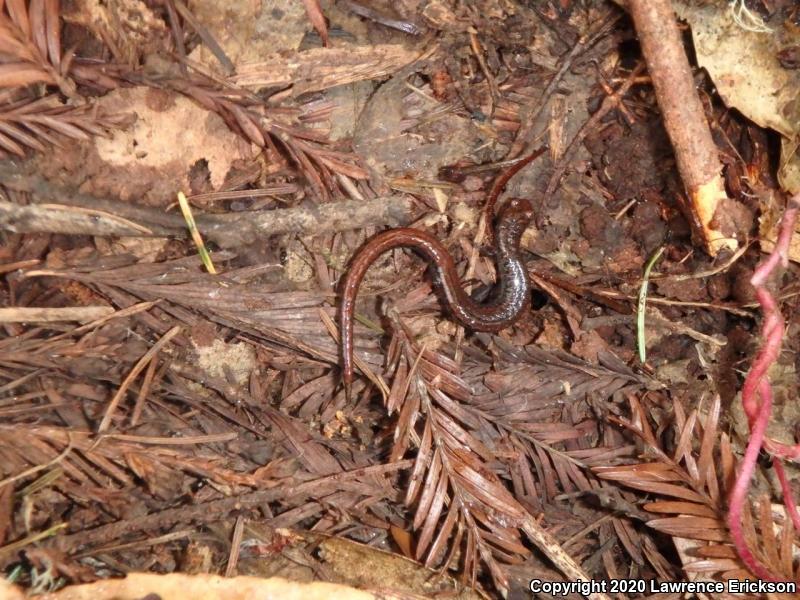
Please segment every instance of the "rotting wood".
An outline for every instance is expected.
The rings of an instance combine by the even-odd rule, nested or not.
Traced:
[[[337,86],[368,80],[387,78],[403,67],[417,60],[420,56],[420,49],[409,49],[397,43],[376,46],[329,48],[318,48],[307,50],[289,57],[277,55],[261,62],[241,64],[237,68],[237,74],[231,78],[235,84],[246,87],[285,87],[291,85],[294,96],[313,91],[318,91]]]

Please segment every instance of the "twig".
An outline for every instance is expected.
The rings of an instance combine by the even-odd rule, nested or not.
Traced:
[[[22,539],[4,546],[0,547],[0,557],[7,557],[12,555],[19,550],[27,546],[52,536],[64,529],[68,528],[68,523],[63,522],[52,526],[43,531],[31,534]]]
[[[538,136],[536,126],[539,116],[549,102],[550,98],[561,83],[563,78],[572,66],[576,58],[595,44],[602,36],[606,35],[608,31],[616,22],[619,18],[619,14],[611,14],[611,16],[602,22],[595,30],[580,38],[570,51],[563,57],[560,68],[554,75],[541,95],[535,102],[535,108],[530,116],[523,122],[514,142],[506,158],[514,158],[524,151],[533,141]]]
[[[185,224],[180,216],[108,198],[99,198],[56,185],[47,180],[39,174],[23,172],[19,166],[9,161],[0,164],[0,179],[5,187],[16,191],[29,192],[38,202],[78,207],[101,211],[127,220],[148,228],[156,235],[171,235],[185,229]],[[103,222],[97,215],[74,215],[70,217],[54,214],[55,223],[49,224],[48,213],[30,206],[23,207],[7,202],[0,202],[0,228],[18,227],[21,233],[36,232],[91,234],[91,228],[85,223],[96,220]],[[121,222],[114,222],[108,226],[108,233],[100,233],[97,235],[142,235],[135,228],[127,227]],[[25,225],[28,219],[36,220],[31,225]],[[67,224],[60,224],[59,219],[67,219]],[[74,232],[69,230],[60,230],[70,227],[76,228]],[[60,227],[52,230],[46,227]]]
[[[373,199],[367,202],[357,201],[334,202],[308,207],[298,207],[249,213],[247,219],[243,219],[242,214],[204,215],[197,218],[198,225],[207,237],[223,247],[237,247],[243,243],[243,239],[251,241],[285,233],[317,234],[325,232],[333,232],[364,228],[368,225],[387,225],[391,227],[408,224],[413,221],[413,201],[405,196],[387,196]]]
[[[138,424],[144,409],[145,403],[149,395],[156,371],[158,361],[154,358],[149,363],[135,402],[130,421],[131,427],[136,427]]]
[[[529,276],[534,284],[549,296],[553,301],[562,311],[573,338],[574,339],[579,339],[582,333],[581,322],[581,313],[559,290],[556,285],[536,273],[529,270]]]
[[[170,526],[176,523],[201,522],[216,520],[232,511],[262,506],[267,502],[273,502],[277,500],[288,500],[294,497],[312,494],[322,497],[321,492],[336,489],[338,484],[362,478],[376,477],[411,467],[414,461],[407,459],[388,464],[383,464],[346,471],[289,486],[282,485],[272,489],[260,490],[240,495],[197,504],[172,508],[131,519],[117,521],[88,530],[75,533],[55,539],[58,546],[63,549],[69,549],[90,544],[106,543],[132,531],[145,531]]]
[[[27,477],[58,464],[72,452],[73,448],[73,442],[70,436],[68,445],[60,454],[50,461],[30,468],[13,476],[0,480],[0,488],[19,480]]]
[[[149,310],[160,302],[160,300],[139,303],[101,317],[91,322],[71,330],[52,337],[33,341],[33,345],[26,348],[30,351],[35,351],[34,348],[43,348],[53,344],[58,341],[74,336],[76,337],[92,330],[96,329],[107,322],[116,319],[128,318],[132,316]],[[57,275],[54,271],[29,271],[25,273],[26,277]],[[4,391],[1,387],[0,391]]]
[[[209,50],[215,57],[222,67],[226,75],[232,75],[235,71],[235,67],[230,59],[208,30],[195,17],[183,2],[179,0],[174,0],[174,6],[176,10],[183,18],[195,31]]]
[[[163,228],[148,228],[108,212],[65,205],[51,204],[22,206],[10,202],[0,201],[0,228],[19,233],[47,232],[80,235],[131,236],[167,236],[173,233]]]
[[[714,256],[723,248],[736,249],[738,243],[712,224],[719,204],[727,198],[721,174],[722,166],[699,98],[696,92],[692,74],[670,0],[628,0],[627,5],[633,19],[667,132],[673,145],[679,171],[690,200],[689,221],[700,236],[708,253]]]
[[[186,49],[184,41],[184,35],[175,5],[174,0],[167,0],[164,4],[167,10],[168,18],[178,55],[181,72],[185,75],[187,72],[186,64],[183,62],[186,58]]]
[[[590,577],[585,572],[551,535],[539,525],[533,517],[528,516],[523,524],[522,528],[536,545],[568,579],[575,581],[589,581]],[[586,596],[590,600],[611,600],[605,593],[591,593]]]
[[[321,39],[323,47],[327,48],[329,45],[328,33],[326,20],[320,5],[319,0],[303,0],[307,16],[309,20]]]
[[[484,56],[484,52],[476,32],[470,32],[470,45],[472,50],[487,81],[490,93],[490,98],[491,102],[488,116],[490,120],[494,117],[495,111],[500,95],[497,83],[489,68]]]
[[[109,426],[115,410],[124,396],[127,390],[138,375],[153,358],[160,349],[182,330],[180,326],[175,326],[160,338],[139,360],[121,384],[118,390],[112,399],[100,424],[97,431],[99,433],[103,433]]]
[[[199,435],[183,437],[173,437],[143,436],[123,434],[105,434],[99,439],[104,440],[111,439],[121,441],[147,445],[169,445],[167,446],[206,444],[219,443],[231,441],[237,438],[239,434],[232,431],[231,432],[203,435]]]
[[[703,308],[711,310],[718,310],[727,312],[748,318],[752,318],[754,314],[747,310],[726,304],[694,301],[682,301],[649,295],[648,298],[648,303],[670,306],[677,306],[697,308]],[[600,290],[593,292],[598,296],[613,299],[617,299],[636,300],[634,296],[608,290]]]
[[[232,214],[198,215],[197,226],[209,240],[224,248],[238,247],[264,238],[287,233],[313,234],[362,228],[368,225],[404,226],[413,221],[413,200],[400,195],[381,197],[366,202],[350,201],[323,204],[310,208],[302,207],[248,212]],[[91,213],[66,205],[59,206],[52,204],[45,208],[35,204],[26,206],[0,201],[0,229],[21,233],[46,232],[79,235],[145,237],[186,237],[186,225],[181,216],[166,214],[161,210],[139,207],[109,199],[100,199],[85,195],[74,195],[68,200],[91,207]],[[51,186],[40,199],[51,198],[65,193]],[[3,174],[0,168],[0,180]]]
[[[717,336],[717,337],[703,333],[692,328],[679,321],[667,318],[658,310],[652,307],[647,307],[647,317],[653,326],[660,327],[672,332],[690,337],[698,341],[712,346],[721,347],[726,345],[725,337]],[[583,318],[581,325],[585,328],[593,329],[603,325],[608,325],[620,323],[635,323],[635,318],[631,315],[608,315],[610,316],[590,317]],[[648,297],[650,303],[653,300]]]
[[[585,138],[610,111],[615,108],[630,88],[636,82],[639,75],[643,70],[644,65],[639,64],[629,75],[620,87],[616,91],[614,95],[605,97],[600,107],[584,124],[570,142],[554,169],[547,186],[545,197],[552,196],[572,159],[573,154]]]
[[[341,0],[341,4],[352,12],[366,19],[371,20],[382,25],[413,35],[420,35],[424,32],[413,22],[394,19],[386,16],[375,10],[352,0]]]
[[[18,270],[23,270],[31,267],[36,266],[41,263],[41,259],[31,259],[27,260],[17,261],[10,263],[0,264],[0,275],[12,272]]]
[[[238,515],[235,522],[232,538],[230,546],[230,550],[225,572],[225,577],[230,577],[235,575],[240,553],[241,543],[242,542],[245,519],[242,515]]]
[[[743,244],[736,252],[731,255],[729,259],[722,264],[714,268],[690,273],[673,275],[661,273],[652,273],[650,279],[652,281],[659,281],[668,280],[672,282],[696,279],[705,279],[711,277],[728,269],[744,255],[749,248],[752,242],[748,242],[747,244]]]
[[[117,552],[121,550],[133,548],[148,548],[154,546],[171,542],[196,535],[197,531],[191,528],[171,532],[161,536],[155,537],[150,537],[130,542],[118,544],[113,544],[99,548],[94,549],[88,552],[78,553],[71,556],[72,559],[76,560],[103,553]]]
[[[90,322],[116,312],[113,308],[108,306],[87,306],[83,307],[56,307],[50,308],[28,307],[18,307],[0,308],[0,323],[48,322],[76,321],[81,323]]]

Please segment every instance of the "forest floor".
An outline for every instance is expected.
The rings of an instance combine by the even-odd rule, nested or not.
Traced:
[[[117,2],[0,1],[0,344],[0,567],[7,580],[30,591],[79,590],[75,585],[137,572],[272,577],[350,585],[379,597],[529,597],[529,580],[569,581],[569,563],[595,580],[751,577],[726,527],[727,495],[750,434],[739,391],[760,344],[761,313],[750,278],[771,248],[764,229],[781,217],[781,138],[768,125],[726,105],[707,72],[697,67],[694,81],[719,151],[739,250],[708,255],[687,215],[686,193],[630,17],[614,3],[569,0],[389,1]],[[493,335],[462,328],[444,309],[423,258],[399,249],[380,256],[365,278],[356,307],[356,379],[349,399],[342,387],[338,330],[340,284],[353,253],[376,232],[398,225],[426,230],[445,244],[470,291],[483,298],[497,279],[483,208],[494,182],[519,159],[544,146],[547,151],[513,176],[500,198],[531,198],[536,213],[520,244],[532,283],[531,306],[515,324]],[[769,281],[787,322],[782,349],[769,371],[775,399],[768,437],[797,443],[800,291],[796,262]],[[757,558],[793,579],[793,533],[780,509],[781,488],[767,460],[760,462],[744,520],[746,537]],[[771,27],[800,20],[793,2],[747,2],[750,17]],[[148,579],[129,596],[184,594],[193,584],[184,578],[158,584]],[[191,236],[177,193],[185,193],[201,242]],[[787,50],[779,58],[789,73],[798,65]],[[128,595],[92,587],[94,599]],[[787,465],[790,489],[797,473]],[[636,588],[622,597],[646,597]]]

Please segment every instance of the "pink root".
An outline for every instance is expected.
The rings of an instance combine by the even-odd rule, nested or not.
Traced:
[[[775,581],[776,577],[753,555],[746,542],[743,531],[742,518],[743,509],[751,479],[755,471],[755,467],[765,433],[771,409],[772,399],[771,389],[767,381],[761,388],[761,404],[758,411],[757,417],[751,427],[750,439],[741,462],[740,470],[729,498],[728,526],[738,555],[751,572],[761,579]]]
[[[774,574],[755,557],[745,541],[742,524],[742,514],[760,450],[763,446],[773,454],[773,464],[782,489],[787,513],[796,530],[800,532],[800,516],[780,459],[792,459],[800,457],[800,445],[792,446],[764,438],[771,411],[772,401],[772,389],[767,376],[768,369],[777,359],[781,348],[784,331],[784,321],[776,301],[764,284],[779,263],[788,267],[789,248],[800,206],[800,193],[790,199],[781,221],[779,235],[773,252],[755,271],[751,279],[764,315],[762,327],[763,344],[745,380],[742,390],[742,404],[747,416],[751,434],[729,501],[728,523],[735,548],[745,565],[758,577],[773,581],[778,580]],[[764,535],[773,535],[770,531]]]

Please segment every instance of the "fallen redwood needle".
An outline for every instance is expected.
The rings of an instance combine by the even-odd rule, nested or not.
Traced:
[[[191,236],[197,248],[200,257],[203,264],[209,273],[213,274],[217,273],[212,261],[210,255],[205,246],[201,235],[197,227],[189,204],[186,197],[183,192],[178,192],[178,201],[184,218],[186,222]]]
[[[649,279],[652,269],[665,250],[665,246],[660,246],[650,258],[645,266],[637,303],[637,341],[639,357],[642,363],[646,363],[646,344],[645,325],[646,301],[649,284]]]

